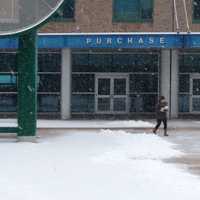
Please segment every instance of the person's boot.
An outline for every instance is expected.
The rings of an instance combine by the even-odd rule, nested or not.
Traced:
[[[167,129],[164,129],[164,136],[169,136],[167,133]]]
[[[155,127],[153,130],[153,131],[154,134],[158,134],[156,133],[157,129]]]

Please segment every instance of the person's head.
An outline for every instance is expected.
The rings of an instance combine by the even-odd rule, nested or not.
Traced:
[[[165,97],[164,96],[160,96],[159,98],[159,102],[166,100],[165,99]]]

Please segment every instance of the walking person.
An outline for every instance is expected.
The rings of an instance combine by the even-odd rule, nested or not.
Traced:
[[[164,128],[164,136],[168,136],[167,131],[167,117],[168,105],[167,101],[166,101],[164,96],[160,96],[159,100],[156,106],[156,117],[157,123],[154,129],[153,128],[153,132],[155,135],[158,128],[159,128],[162,122],[163,122]]]

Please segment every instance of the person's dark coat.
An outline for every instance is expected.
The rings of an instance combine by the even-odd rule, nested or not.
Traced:
[[[156,119],[162,120],[167,119],[168,104],[167,103],[165,100],[161,100],[156,106]]]

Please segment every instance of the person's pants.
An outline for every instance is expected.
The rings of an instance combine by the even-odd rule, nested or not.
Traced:
[[[157,123],[155,127],[155,131],[156,130],[160,127],[161,123],[162,122],[163,122],[164,128],[165,131],[167,128],[167,119],[157,119]]]

